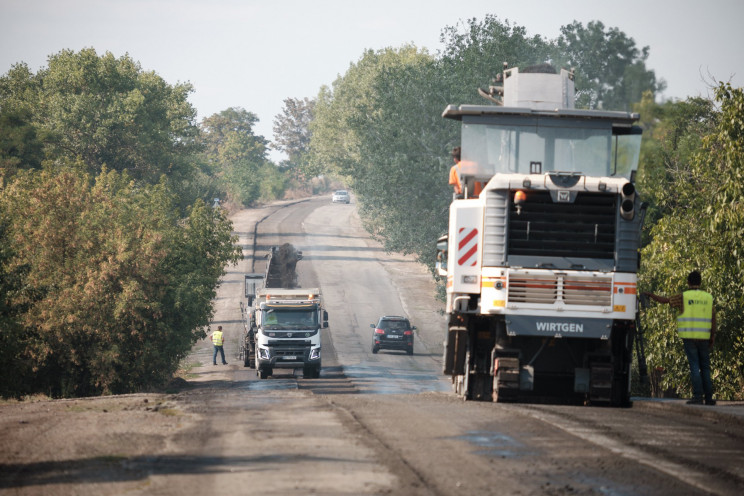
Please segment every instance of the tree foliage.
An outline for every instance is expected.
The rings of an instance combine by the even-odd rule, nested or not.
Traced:
[[[126,171],[135,179],[154,184],[160,180],[161,175],[190,178],[192,165],[188,159],[193,153],[198,130],[194,123],[195,111],[186,99],[193,88],[188,84],[169,85],[155,73],[143,71],[138,63],[127,56],[116,58],[109,52],[99,57],[93,49],[84,49],[79,52],[65,50],[49,57],[48,66],[33,75],[24,64],[14,66],[0,81],[0,98],[3,113],[25,117],[41,137],[46,158],[56,160],[69,156],[80,160],[91,174],[97,174],[104,166],[111,170]]]
[[[441,119],[441,113],[448,104],[486,103],[477,97],[477,87],[487,87],[501,70],[503,62],[522,67],[550,61],[569,60],[583,62],[579,69],[591,70],[585,90],[592,100],[608,106],[635,94],[626,88],[656,90],[658,86],[647,84],[654,72],[645,70],[646,50],[637,50],[633,41],[615,29],[605,33],[602,23],[593,23],[586,30],[577,22],[564,30],[563,38],[552,42],[538,36],[528,36],[525,29],[490,15],[481,20],[474,19],[443,29],[441,37],[445,47],[436,57],[412,45],[367,52],[329,87],[322,88],[317,97],[312,123],[308,172],[329,173],[344,177],[357,194],[361,216],[366,228],[383,243],[386,249],[416,254],[421,261],[433,267],[433,240],[446,231],[447,211],[451,196],[447,175],[451,162],[449,151],[460,143],[458,123]],[[602,44],[604,59],[581,57],[592,50],[581,44]],[[614,71],[603,73],[609,61]],[[619,70],[634,63],[635,70]],[[569,39],[571,33],[583,35]]]
[[[658,195],[664,215],[651,229],[652,241],[643,249],[642,286],[659,292],[676,293],[684,291],[686,274],[695,268],[703,273],[703,286],[715,296],[719,330],[712,356],[715,388],[720,399],[744,399],[744,316],[740,310],[744,305],[744,265],[740,259],[744,249],[744,123],[744,92],[721,82],[716,91],[716,100],[721,110],[703,112],[703,118],[692,122],[684,133],[676,137],[678,143],[694,143],[686,161],[667,161],[664,169],[670,182],[661,185],[667,192]],[[676,336],[673,312],[665,308],[653,308],[646,313],[646,324],[650,331],[649,362],[666,370],[664,387],[674,387],[684,395],[690,392],[687,364],[680,340]],[[700,101],[693,100],[679,106],[679,115],[687,116],[691,108],[700,109]],[[697,132],[701,129],[707,130],[701,137]]]
[[[666,85],[663,81],[657,82],[654,71],[646,69],[645,63],[649,54],[649,47],[638,48],[633,39],[628,37],[616,27],[605,30],[604,23],[597,21],[589,22],[586,27],[576,21],[561,28],[561,36],[556,40],[554,55],[557,64],[575,69],[577,93],[577,106],[587,108],[601,108],[609,110],[630,110],[632,104],[639,102],[645,90],[655,93],[664,89]]]
[[[199,153],[198,127],[192,122],[196,112],[187,101],[190,85],[169,85],[153,72],[145,72],[128,55],[117,59],[108,53],[99,57],[91,48],[78,52],[64,51],[49,57],[49,66],[34,74],[22,63],[0,78],[0,366],[0,394],[16,396],[34,392],[62,396],[134,391],[158,385],[171,376],[179,362],[210,321],[215,290],[225,266],[241,257],[224,210],[205,205],[215,188],[208,165]]]
[[[4,190],[1,204],[8,217],[9,246],[16,254],[5,270],[27,269],[24,282],[28,289],[9,298],[11,305],[25,309],[17,317],[24,330],[18,342],[21,349],[7,366],[24,365],[34,373],[13,384],[1,381],[14,394],[35,390],[61,396],[127,392],[164,381],[174,372],[179,361],[201,335],[211,316],[211,302],[225,263],[236,262],[240,255],[223,210],[207,208],[203,201],[196,202],[185,219],[178,220],[174,197],[164,183],[144,186],[115,171],[104,171],[95,178],[78,170],[57,168],[19,173]]]
[[[273,148],[288,154],[289,162],[295,165],[302,165],[309,150],[311,138],[310,123],[313,119],[315,101],[307,98],[302,99],[292,98],[286,98],[284,102],[283,112],[275,117],[273,128],[274,136]]]
[[[276,167],[269,162],[267,156],[268,141],[261,136],[255,135],[253,129],[258,120],[257,115],[238,107],[227,109],[204,119],[201,124],[202,140],[204,147],[203,157],[214,176],[218,178],[222,190],[226,192],[228,199],[247,207],[261,199],[276,199],[282,191],[282,181],[276,181]],[[262,191],[262,186],[268,187]]]

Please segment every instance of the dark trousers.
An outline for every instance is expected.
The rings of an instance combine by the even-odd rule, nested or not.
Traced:
[[[218,350],[221,356],[222,364],[227,364],[226,360],[225,359],[224,349],[222,345],[219,346],[215,345],[214,346],[213,364],[216,365],[217,363],[216,361],[218,352]]]
[[[704,394],[705,400],[712,400],[713,392],[710,367],[710,349],[708,340],[694,339],[683,339],[684,347],[688,359],[690,370],[690,374],[693,390],[693,396],[697,399],[702,399]]]

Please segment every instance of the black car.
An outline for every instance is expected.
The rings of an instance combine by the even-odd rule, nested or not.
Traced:
[[[404,317],[398,316],[384,316],[379,319],[377,324],[370,324],[370,327],[374,329],[372,352],[376,354],[381,348],[390,349],[405,350],[409,355],[413,355],[414,345],[414,334],[415,326],[411,326],[409,320]]]

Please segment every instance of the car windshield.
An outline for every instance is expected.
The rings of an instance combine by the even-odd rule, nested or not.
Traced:
[[[409,325],[407,321],[403,320],[384,320],[380,322],[379,328],[385,330],[405,330],[409,329]]]
[[[319,327],[318,320],[318,315],[314,308],[287,309],[281,308],[268,308],[263,311],[263,325],[264,329],[284,330],[309,329],[316,329]]]

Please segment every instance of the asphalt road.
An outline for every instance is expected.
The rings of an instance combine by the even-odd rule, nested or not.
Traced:
[[[322,397],[336,410],[350,416],[364,432],[368,442],[381,445],[395,482],[389,487],[375,487],[373,492],[390,490],[404,495],[413,490],[426,494],[626,494],[741,494],[744,483],[744,424],[740,405],[719,405],[716,409],[686,406],[678,402],[655,402],[636,399],[634,409],[618,409],[541,405],[502,405],[462,402],[453,397],[449,380],[441,374],[441,354],[445,323],[430,275],[410,257],[386,253],[361,229],[354,205],[331,204],[325,197],[278,206],[259,223],[255,257],[259,264],[267,247],[288,241],[304,252],[304,260],[298,264],[301,286],[321,286],[331,322],[323,343],[324,370],[319,381],[279,377],[263,382],[260,389],[293,388]],[[406,315],[418,327],[414,357],[390,350],[371,354],[371,324],[382,314]]]
[[[342,495],[383,494],[403,495],[544,494],[658,495],[703,494],[744,494],[744,404],[719,402],[717,407],[688,406],[682,401],[636,400],[629,409],[543,405],[464,402],[451,393],[450,381],[440,373],[445,320],[430,274],[410,257],[385,253],[360,227],[353,196],[351,205],[331,204],[329,196],[241,211],[231,216],[246,258],[236,267],[229,267],[216,297],[214,325],[224,326],[229,366],[212,366],[212,349],[207,339],[198,343],[184,363],[188,371],[182,389],[166,394],[149,394],[0,406],[0,494],[181,494]],[[301,287],[321,287],[331,326],[322,333],[323,368],[319,379],[303,379],[300,371],[277,370],[275,376],[262,381],[238,359],[238,345],[243,332],[240,309],[244,272],[261,272],[269,247],[289,241],[305,255],[298,266]],[[372,355],[372,324],[383,314],[405,315],[417,326],[414,355],[384,350]]]

